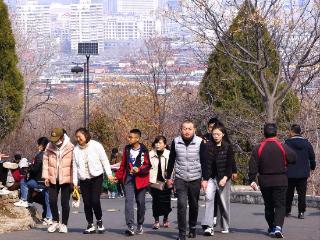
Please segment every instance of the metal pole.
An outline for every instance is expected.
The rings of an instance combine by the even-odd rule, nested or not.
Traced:
[[[89,107],[90,103],[89,105],[90,99],[89,101],[90,97],[89,84],[89,61],[90,55],[86,55],[87,63],[86,62],[87,72],[87,76],[86,74],[87,78],[86,85],[87,85],[86,89],[87,93],[87,108],[86,106],[87,114],[87,123],[86,128],[89,129]]]
[[[86,63],[84,63],[84,67],[83,71],[84,79],[83,78],[84,83],[83,87],[84,87],[83,97],[84,105],[83,104],[84,108],[84,127],[87,128],[87,118],[86,113],[87,115],[87,108],[86,110],[87,106],[87,100],[86,93],[87,95],[86,86]]]

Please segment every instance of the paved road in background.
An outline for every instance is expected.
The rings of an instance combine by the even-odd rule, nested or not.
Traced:
[[[69,234],[53,233],[47,233],[46,227],[39,224],[33,229],[26,231],[22,231],[3,234],[0,234],[0,240],[58,240],[83,239],[102,240],[129,239],[123,234],[126,227],[124,221],[124,199],[102,199],[103,217],[104,224],[107,230],[104,234],[93,234],[89,236],[82,234],[83,229],[86,225],[83,209],[80,207],[79,212],[75,209],[71,209],[69,223]],[[263,213],[264,207],[259,205],[231,204],[231,234],[223,234],[219,232],[220,228],[216,228],[214,237],[203,237],[199,220],[200,221],[203,215],[204,209],[204,201],[199,201],[200,207],[198,222],[197,237],[198,240],[211,239],[228,240],[232,239],[237,240],[249,240],[272,239],[265,234],[267,228]],[[291,240],[320,240],[320,209],[308,209],[306,213],[306,218],[303,220],[298,219],[295,215],[285,219],[284,232],[285,238]],[[177,235],[176,208],[176,201],[172,201],[173,210],[170,216],[171,228],[167,229],[152,230],[153,218],[152,219],[151,199],[147,198],[147,205],[146,216],[143,235],[129,237],[133,240],[139,239],[142,240],[158,240],[176,239]],[[293,214],[298,210],[294,207]]]

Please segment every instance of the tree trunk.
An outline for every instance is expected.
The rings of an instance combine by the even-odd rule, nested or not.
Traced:
[[[272,98],[267,98],[265,101],[265,106],[266,118],[266,122],[269,123],[273,123],[275,122],[274,115],[274,102],[275,104],[274,98],[270,97]]]

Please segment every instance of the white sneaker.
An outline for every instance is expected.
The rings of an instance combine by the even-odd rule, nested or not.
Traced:
[[[20,207],[25,207],[25,208],[29,207],[29,205],[27,201],[21,200],[19,201],[14,203],[15,206]]]
[[[92,224],[88,224],[87,228],[83,231],[83,234],[91,234],[96,232],[96,229],[94,225]]]
[[[59,233],[68,233],[68,230],[66,225],[64,224],[60,224]]]
[[[221,231],[221,233],[226,234],[230,233],[229,232],[229,229],[225,229]]]
[[[51,226],[49,226],[47,230],[48,230],[49,233],[51,233],[55,232],[60,229],[60,225],[59,222],[53,222]]]
[[[103,233],[105,230],[105,228],[104,228],[102,220],[98,220],[97,223],[97,232],[99,233]]]
[[[49,226],[53,224],[53,223],[52,219],[44,218],[43,221],[43,225]]]
[[[7,195],[11,193],[12,192],[7,189],[6,188],[6,187],[0,190],[0,195]]]
[[[206,228],[204,231],[204,235],[207,236],[213,236],[214,234],[214,229],[210,227]]]

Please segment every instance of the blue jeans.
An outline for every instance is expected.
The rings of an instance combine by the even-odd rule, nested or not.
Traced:
[[[29,190],[30,188],[33,189],[38,188],[36,189],[41,189],[44,194],[45,198],[46,216],[47,219],[52,219],[52,215],[49,202],[49,196],[48,189],[44,187],[45,186],[39,184],[36,180],[32,179],[31,179],[27,181],[24,179],[23,178],[20,182],[21,198],[22,200],[27,201],[28,197]]]

